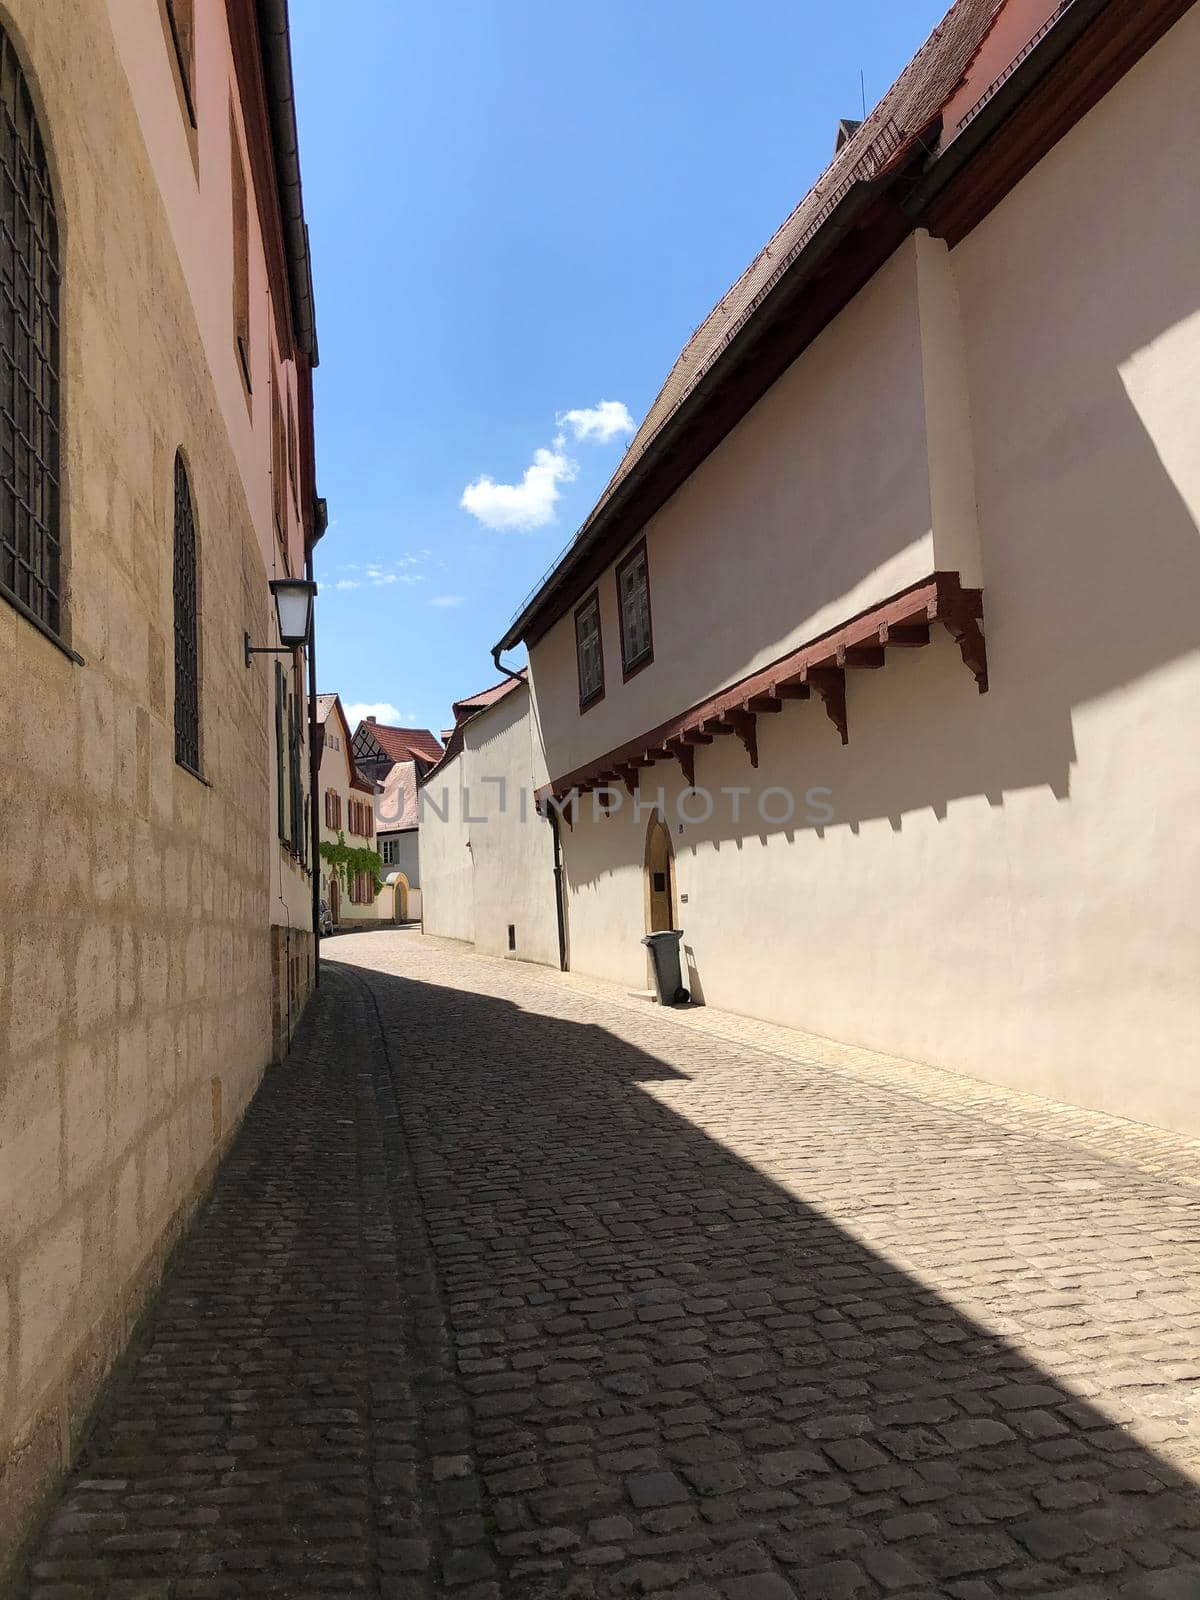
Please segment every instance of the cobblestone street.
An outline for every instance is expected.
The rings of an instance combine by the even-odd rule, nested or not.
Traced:
[[[699,1600],[1057,1597],[1062,1600],[1199,1600],[1200,1577],[1200,1154],[1177,1138],[711,1012],[661,1013],[623,992],[388,929],[331,941],[320,990],[287,1064],[269,1073],[205,1209],[179,1252],[81,1461],[39,1537],[18,1593],[34,1600],[208,1600],[226,1596],[526,1597],[660,1595]]]

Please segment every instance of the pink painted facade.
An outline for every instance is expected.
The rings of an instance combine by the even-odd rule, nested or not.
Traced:
[[[240,97],[226,5],[220,0],[196,0],[192,94],[197,128],[189,130],[176,87],[178,73],[167,28],[152,25],[145,0],[106,0],[115,41],[127,77],[145,143],[166,210],[208,358],[225,425],[238,460],[264,563],[272,577],[304,571],[304,539],[300,509],[293,495],[287,495],[287,555],[272,536],[271,387],[276,384],[285,420],[290,406],[299,433],[302,404],[296,359],[283,359],[276,323],[288,310],[274,303],[267,273],[266,251],[250,166],[245,115]],[[249,194],[249,266],[251,394],[247,395],[236,353],[233,328],[233,236],[230,224],[232,165],[231,121],[238,138]]]
[[[295,347],[286,287],[271,280],[263,218],[276,217],[277,197],[256,184],[251,152],[255,135],[239,78],[232,28],[240,20],[253,32],[253,8],[238,0],[194,0],[189,114],[165,0],[149,15],[145,0],[106,0],[112,31],[185,280],[267,578],[304,576],[306,528],[311,528],[315,495],[312,443],[311,373],[307,358]],[[247,200],[248,384],[235,340],[235,232],[232,222],[235,164],[240,162]],[[282,851],[272,899],[272,923],[293,927],[311,925],[310,873]],[[252,670],[262,675],[272,671],[269,658],[258,658]],[[271,636],[253,642],[276,645],[273,608],[269,608]],[[273,437],[276,426],[283,427],[282,452]],[[272,805],[277,804],[272,767]],[[308,714],[302,720],[307,742]]]

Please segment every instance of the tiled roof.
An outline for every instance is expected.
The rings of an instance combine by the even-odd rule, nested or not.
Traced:
[[[766,307],[770,294],[856,182],[877,179],[909,158],[921,138],[935,138],[934,123],[963,82],[999,14],[1011,0],[958,0],[867,118],[846,138],[814,185],[688,340],[603,492],[571,542],[513,620],[499,648],[510,648],[526,635],[527,626],[564,575],[596,540],[635,532],[636,528],[606,527],[606,515],[618,491],[644,462],[647,475],[654,471],[656,438],[747,323]],[[1054,0],[1044,0],[1044,9],[1054,11]],[[949,127],[944,142],[952,138],[958,127]]]
[[[381,791],[376,796],[375,809],[376,833],[385,833],[415,827],[418,821],[417,783],[415,765],[412,761],[402,761],[395,764],[383,782]]]
[[[451,732],[440,760],[420,781],[426,783],[446,764],[457,756],[463,748],[463,730],[468,722],[498,703],[517,688],[525,686],[527,679],[527,669],[521,669],[516,676],[507,678],[483,692],[452,703],[457,723]]]
[[[368,719],[359,725],[357,732],[365,727],[389,757],[394,761],[404,761],[416,757],[428,762],[437,762],[444,751],[441,743],[430,730],[387,726]]]
[[[501,700],[516,687],[516,679],[507,677],[501,682],[475,694],[452,703],[452,709],[457,723],[478,711]],[[527,669],[519,669],[518,678],[525,679]]]
[[[905,144],[933,122],[963,75],[1006,0],[958,0],[900,76],[857,130],[844,142],[813,187],[689,339],[589,518],[589,523],[644,452],[659,429],[754,306],[829,199],[880,137],[886,136],[893,124],[900,144]]]

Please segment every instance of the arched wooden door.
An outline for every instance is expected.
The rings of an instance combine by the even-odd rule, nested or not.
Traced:
[[[331,920],[336,928],[340,920],[340,882],[336,874],[331,874],[329,886],[329,908]]]
[[[394,921],[400,923],[408,920],[408,898],[409,886],[406,878],[402,873],[396,880],[394,886]]]
[[[650,823],[647,835],[645,862],[646,925],[648,933],[674,929],[677,925],[672,843],[668,827],[657,814]]]

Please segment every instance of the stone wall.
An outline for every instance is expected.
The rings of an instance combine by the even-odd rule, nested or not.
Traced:
[[[241,657],[243,631],[267,636],[267,573],[187,291],[103,5],[97,0],[7,0],[0,17],[25,63],[51,156],[63,253],[62,332],[63,516],[67,591],[65,632],[79,665],[0,598],[0,799],[6,826],[0,880],[0,1572],[26,1534],[46,1491],[77,1449],[94,1399],[273,1054],[269,881],[278,847],[270,798],[270,677],[260,662],[248,672]],[[202,782],[174,763],[172,558],[173,462],[182,448],[189,469],[199,535]],[[311,983],[311,939],[293,952],[293,1020]]]

